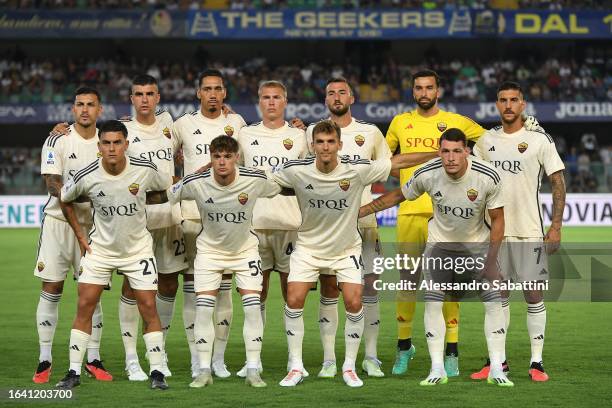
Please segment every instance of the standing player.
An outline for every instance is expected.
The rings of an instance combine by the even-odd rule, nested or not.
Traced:
[[[212,140],[219,135],[233,136],[246,124],[243,118],[236,114],[222,115],[223,102],[226,96],[223,74],[217,70],[209,69],[199,75],[197,96],[200,101],[200,109],[183,115],[174,123],[174,135],[182,148],[184,159],[184,174],[190,174],[210,162],[209,146]],[[193,284],[193,264],[196,254],[196,238],[202,228],[197,206],[193,200],[183,200],[181,204],[186,257],[190,267],[184,276],[184,294],[183,319],[191,354],[192,376],[197,376],[199,370],[193,330],[195,319],[195,294]],[[215,330],[216,336],[212,367],[213,373],[219,377],[225,378],[231,375],[224,364],[224,355],[232,319],[231,275],[226,275],[222,281],[215,308]]]
[[[57,384],[57,388],[70,389],[80,384],[80,370],[84,353],[90,338],[92,327],[92,316],[103,289],[110,281],[114,269],[122,273],[130,280],[143,321],[144,339],[149,357],[152,388],[166,389],[167,385],[161,370],[164,345],[160,321],[156,311],[155,298],[157,287],[157,270],[153,250],[151,234],[146,230],[146,212],[145,207],[146,191],[159,191],[167,189],[171,184],[172,178],[159,172],[153,163],[125,155],[128,145],[126,128],[121,122],[112,120],[105,123],[100,127],[99,146],[101,157],[75,174],[74,178],[61,189],[62,210],[76,236],[83,255],[79,269],[79,296],[77,312],[71,332],[69,345],[70,367],[65,377]],[[88,198],[92,202],[94,210],[93,228],[88,237],[81,231],[71,204],[81,197]]]
[[[497,253],[504,235],[504,201],[499,174],[487,163],[475,158],[468,158],[470,152],[465,135],[461,130],[453,128],[445,131],[440,137],[439,158],[432,160],[416,171],[408,183],[362,207],[360,217],[392,207],[405,200],[415,200],[426,192],[432,197],[434,208],[434,217],[428,233],[428,242],[422,259],[428,263],[424,270],[425,280],[430,286],[425,292],[425,331],[432,364],[430,375],[419,384],[429,386],[448,383],[448,378],[444,365],[444,346],[445,326],[442,309],[446,291],[433,288],[431,284],[450,285],[484,279],[490,284],[495,281],[500,282],[497,270]],[[479,292],[485,307],[485,332],[492,368],[488,376],[488,383],[506,387],[514,385],[503,372],[502,360],[505,344],[504,318],[499,290],[486,289]],[[482,267],[466,267],[470,258],[475,265],[478,259],[485,264],[485,276],[478,276],[482,271]],[[439,260],[444,260],[445,266],[449,258],[453,260],[454,268],[449,269],[435,264]],[[484,220],[487,212],[491,220],[490,231]]]
[[[391,157],[391,153],[380,130],[372,124],[358,120],[352,117],[350,108],[355,100],[350,84],[343,78],[332,78],[327,82],[325,103],[330,113],[330,119],[341,128],[343,144],[339,154],[352,160],[369,159],[367,160],[387,159]],[[337,372],[335,353],[335,341],[338,324],[338,313],[337,308],[339,292],[334,271],[323,271],[320,276],[321,286],[321,295],[319,309],[319,325],[324,354],[324,360],[318,377],[333,378]],[[377,277],[371,271],[364,269],[364,291],[363,295],[365,355],[362,366],[369,376],[378,377],[385,376],[380,367],[381,363],[377,356],[377,342],[380,324],[380,317],[377,291],[373,287],[373,282]],[[373,215],[359,220],[359,232],[362,238],[362,254],[366,267],[372,264],[374,258],[381,254],[376,219]],[[369,203],[373,198],[369,187],[363,191],[362,204]],[[307,140],[312,141],[313,124],[307,128]]]
[[[136,114],[135,118],[123,121],[128,131],[128,155],[145,160],[152,161],[157,167],[160,173],[172,178],[175,174],[174,159],[178,147],[177,138],[172,135],[173,122],[171,117],[166,111],[155,113],[160,97],[157,81],[154,77],[147,75],[139,75],[133,79],[131,90],[131,100]],[[174,312],[174,302],[178,286],[178,273],[188,268],[185,259],[185,248],[181,223],[180,205],[167,203],[148,205],[146,209],[147,221],[147,228],[152,234],[154,251],[159,275],[156,302],[165,340]],[[130,380],[143,381],[148,378],[140,367],[137,351],[138,311],[134,294],[126,277],[123,284],[122,293],[119,305],[119,320],[126,356],[126,370]],[[167,357],[164,353],[162,361],[162,371],[167,378],[172,374],[167,366]]]
[[[404,153],[415,152],[431,152],[439,149],[439,138],[441,133],[450,128],[457,128],[463,131],[469,141],[474,141],[484,133],[484,129],[470,119],[461,115],[441,110],[438,106],[439,91],[439,77],[434,71],[424,70],[414,74],[412,78],[413,96],[417,106],[416,110],[400,114],[394,117],[389,127],[386,138],[391,151]],[[403,201],[400,205],[397,220],[397,241],[402,251],[412,256],[420,255],[427,240],[427,224],[432,215],[432,205],[430,197],[424,193],[415,201]],[[416,305],[414,291],[400,291],[397,296],[396,315],[398,323],[398,338],[396,359],[392,370],[393,374],[405,374],[410,361],[414,356],[416,350],[412,343],[412,325]],[[444,302],[444,314],[446,321],[446,343],[445,369],[449,377],[459,375],[458,360],[458,334],[459,306],[457,302]],[[418,167],[413,167],[400,171],[400,184],[405,185]],[[419,278],[418,274],[402,274],[402,279],[413,281]]]
[[[556,149],[552,137],[542,131],[531,131],[524,129],[521,123],[521,115],[526,105],[520,84],[505,81],[498,89],[496,105],[503,125],[486,132],[476,145],[474,151],[475,155],[489,161],[502,175],[504,193],[508,201],[506,213],[505,245],[500,258],[501,269],[506,278],[519,282],[534,282],[548,279],[547,253],[555,252],[560,242],[563,211],[565,204],[565,196],[564,165]],[[543,302],[543,294],[541,290],[524,290],[524,298],[528,305],[527,312],[527,326],[531,344],[531,362],[529,374],[533,381],[548,381],[548,376],[544,370],[542,355],[546,322],[546,309]],[[539,196],[542,177],[544,173],[548,176],[552,187],[553,206],[552,223],[547,233],[544,233]],[[510,320],[510,312],[508,299],[509,293],[502,292],[507,331]],[[482,370],[471,375],[473,379],[483,379],[487,377],[489,367],[488,362]],[[504,363],[507,368],[504,355]]]
[[[393,164],[388,158],[376,161],[340,159],[338,152],[342,147],[339,126],[332,121],[326,120],[316,124],[312,132],[315,157],[287,162],[279,172],[275,173],[275,179],[281,186],[294,189],[302,215],[302,223],[299,228],[296,246],[290,258],[290,271],[288,282],[287,303],[285,307],[285,325],[289,350],[289,374],[280,382],[280,386],[295,386],[303,380],[302,344],[304,333],[303,311],[305,299],[312,284],[318,280],[320,269],[334,269],[343,294],[346,312],[345,334],[346,354],[343,369],[343,378],[346,384],[352,387],[359,387],[364,385],[355,372],[355,363],[364,327],[362,301],[362,278],[361,239],[357,227],[357,215],[364,189],[375,181],[386,179],[391,169],[410,166],[426,161],[419,155],[399,155],[393,158]]]
[[[303,131],[288,124],[284,116],[287,103],[287,93],[284,85],[277,81],[265,81],[259,85],[259,106],[263,121],[244,127],[239,131],[237,139],[242,153],[241,161],[248,167],[258,168],[267,170],[282,165],[287,161],[304,158],[307,154],[306,139]],[[282,296],[286,302],[287,279],[289,272],[289,257],[295,246],[298,228],[301,223],[301,217],[296,197],[280,196],[270,198],[261,198],[256,202],[253,217],[253,229],[259,240],[259,251],[262,262],[263,278],[263,287],[261,295],[261,314],[264,327],[266,319],[265,304],[269,287],[269,281],[272,270],[279,272]],[[246,366],[236,374],[241,377],[246,376]]]
[[[258,250],[258,240],[251,229],[254,208],[259,197],[272,197],[282,190],[264,171],[237,166],[239,146],[235,138],[220,136],[210,142],[211,162],[212,168],[203,172],[186,176],[182,183],[173,187],[171,195],[174,199],[193,200],[197,203],[202,223],[202,230],[197,239],[197,253],[194,265],[196,304],[195,332],[200,371],[189,387],[200,388],[212,383],[211,361],[214,341],[216,343],[213,314],[223,274],[235,274],[238,289],[241,295],[245,317],[243,331],[246,354],[246,383],[255,387],[266,387],[259,374],[260,356],[263,339],[263,327],[260,309],[260,294],[262,287],[262,265]]]
[[[34,383],[48,383],[51,371],[52,359],[51,350],[58,319],[58,308],[68,270],[72,266],[75,276],[79,267],[80,253],[77,242],[61,210],[58,197],[63,184],[73,177],[78,170],[96,159],[98,138],[96,126],[97,119],[102,113],[101,101],[98,91],[92,88],[82,87],[76,90],[72,111],[75,123],[70,126],[71,134],[67,137],[54,133],[47,138],[42,149],[41,172],[45,180],[49,194],[49,198],[45,206],[40,235],[36,266],[33,273],[43,281],[36,316],[40,347],[39,364],[33,379]],[[113,378],[102,365],[99,353],[103,322],[101,305],[98,303],[93,314],[93,328],[87,348],[86,372],[101,381],[109,381]],[[91,206],[87,202],[75,205],[76,213],[83,232],[87,232],[92,226]]]

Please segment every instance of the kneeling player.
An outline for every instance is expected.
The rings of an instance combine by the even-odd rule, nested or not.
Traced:
[[[151,388],[164,389],[168,388],[161,370],[164,345],[160,322],[156,309],[155,298],[157,287],[157,270],[152,248],[152,238],[146,227],[145,201],[147,191],[159,191],[167,189],[171,184],[171,177],[160,174],[153,163],[127,156],[127,130],[123,124],[117,121],[109,121],[101,126],[99,133],[99,148],[102,158],[76,173],[73,179],[63,187],[61,193],[62,209],[76,236],[83,254],[80,266],[78,307],[70,338],[70,367],[65,377],[57,384],[58,388],[69,389],[79,385],[82,360],[92,329],[92,316],[103,289],[110,282],[113,269],[123,273],[129,280],[142,316],[144,337],[150,364]],[[80,228],[71,203],[83,196],[91,200],[94,208],[94,226],[88,240]]]
[[[246,353],[246,383],[254,387],[265,387],[266,383],[261,379],[258,368],[261,364],[260,356],[263,339],[263,325],[260,310],[260,295],[262,288],[262,273],[257,238],[251,230],[254,206],[258,197],[272,197],[281,191],[280,186],[267,176],[264,171],[237,166],[239,148],[236,140],[227,136],[220,136],[212,140],[210,147],[212,169],[186,176],[182,183],[175,185],[170,192],[172,201],[195,200],[201,217],[202,230],[197,239],[197,253],[194,265],[194,274],[196,297],[195,342],[199,358],[200,371],[189,387],[200,388],[212,383],[211,363],[215,333],[213,316],[223,274],[234,274],[242,300],[245,317],[243,331]]]
[[[388,193],[361,208],[360,217],[397,205],[404,200],[415,200],[426,192],[433,198],[434,216],[429,229],[428,242],[423,260],[425,264],[424,271],[425,283],[429,283],[425,293],[425,331],[432,364],[429,376],[419,384],[427,386],[447,383],[448,379],[444,366],[444,341],[446,328],[442,310],[445,295],[445,291],[431,285],[431,283],[458,283],[457,269],[448,271],[441,270],[438,260],[471,258],[475,264],[479,257],[483,264],[486,281],[500,280],[497,271],[497,253],[504,234],[503,199],[499,174],[487,163],[476,158],[470,158],[465,135],[461,130],[453,128],[444,132],[440,138],[439,158],[432,160],[416,171],[408,183],[401,188]],[[480,295],[485,307],[485,332],[491,363],[491,369],[488,379],[489,383],[501,386],[514,386],[502,370],[502,358],[504,353],[506,332],[504,326],[504,318],[499,291],[481,290]],[[490,233],[484,221],[486,211],[492,220]],[[481,269],[479,276],[471,278],[480,282]],[[482,261],[486,255],[486,263]]]

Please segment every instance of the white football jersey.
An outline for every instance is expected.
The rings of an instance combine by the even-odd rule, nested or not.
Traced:
[[[74,200],[81,196],[87,196],[93,204],[94,212],[92,229],[89,234],[92,255],[104,258],[117,258],[128,260],[139,258],[152,251],[152,236],[146,228],[146,191],[157,191],[166,190],[172,183],[171,176],[158,172],[156,166],[151,162],[128,156],[126,167],[120,175],[112,175],[105,171],[100,159],[92,163],[75,174],[74,178],[63,186],[61,197],[62,201],[67,202]]]
[[[160,173],[171,177],[175,175],[174,158],[179,146],[177,138],[173,136],[173,121],[171,115],[164,110],[155,114],[155,123],[151,125],[145,125],[139,122],[134,118],[122,121],[128,130],[128,154],[134,157],[153,162]],[[160,229],[181,223],[181,213],[179,204],[162,203],[164,204],[147,205],[147,226],[148,230]]]
[[[182,147],[184,159],[184,175],[188,175],[193,173],[198,169],[210,162],[210,153],[209,149],[211,141],[218,136],[223,135],[232,136],[236,136],[238,132],[246,123],[240,115],[236,114],[229,114],[227,117],[222,114],[215,119],[210,119],[203,116],[200,109],[183,115],[174,122],[174,135],[177,139],[177,143]],[[185,202],[181,204],[184,219],[199,220],[200,216],[197,212],[197,205],[193,202]]]
[[[504,201],[501,186],[501,179],[496,170],[486,162],[476,158],[468,158],[468,167],[466,172],[460,179],[454,179],[447,175],[440,158],[436,158],[426,163],[419,169],[415,171],[411,179],[402,188],[402,193],[407,200],[415,200],[426,192],[431,197],[433,208],[433,219],[429,221],[428,232],[428,242],[444,242],[461,243],[465,242],[484,243],[489,242],[490,231],[485,221],[486,210],[504,207]]]
[[[384,136],[377,126],[373,124],[352,118],[351,122],[348,126],[341,128],[341,139],[343,144],[342,148],[339,152],[340,155],[345,156],[352,160],[366,159],[369,160],[375,160],[391,158],[392,154],[387,144]],[[359,227],[376,227],[377,225],[375,213],[359,219]],[[307,144],[310,152],[314,154],[312,143],[312,131],[316,123],[313,123],[307,129]],[[372,201],[371,187],[369,187],[364,190],[362,198],[362,205]]]
[[[283,127],[276,129],[271,129],[264,126],[263,121],[242,128],[237,135],[241,151],[241,161],[245,166],[267,170],[280,166],[289,161],[304,158],[308,153],[304,131],[291,127],[286,121]],[[296,230],[301,223],[301,216],[296,197],[278,195],[272,198],[260,198],[255,205],[253,220],[253,229]]]
[[[237,167],[236,179],[229,186],[221,186],[215,181],[213,169],[187,176],[181,182],[174,185],[168,192],[170,200],[174,202],[181,200],[194,200],[201,215],[202,229],[197,238],[197,253],[214,254],[225,259],[234,259],[240,257],[240,253],[251,250],[258,250],[258,239],[251,229],[252,223],[253,211],[257,201],[261,197],[271,197],[281,192],[281,187],[262,170]]]
[[[88,140],[79,135],[74,125],[70,125],[68,135],[54,134],[50,135],[46,140],[43,146],[41,154],[41,174],[61,175],[65,185],[74,176],[76,172],[97,159],[98,149],[98,134],[96,131],[96,136]],[[80,224],[87,226],[92,225],[91,203],[74,203],[75,211]],[[44,214],[65,221],[57,197],[50,196],[44,208]]]
[[[501,125],[486,132],[478,141],[474,148],[475,155],[491,163],[501,175],[504,194],[508,201],[505,211],[505,236],[543,238],[544,231],[539,194],[543,174],[549,175],[565,168],[557,151],[552,137],[543,132],[533,131],[528,131],[523,128],[513,134],[506,134]]]
[[[299,228],[296,246],[314,256],[330,259],[344,257],[348,254],[361,251],[362,240],[358,231],[358,214],[364,189],[374,182],[386,180],[391,168],[391,161],[387,159],[374,161],[366,160],[352,161],[345,157],[339,158],[338,166],[329,173],[322,173],[316,167],[314,156],[306,159],[286,162],[281,169],[273,173],[275,179],[281,186],[294,189],[302,215],[302,223]]]

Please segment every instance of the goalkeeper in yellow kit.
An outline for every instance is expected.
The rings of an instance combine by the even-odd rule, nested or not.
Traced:
[[[439,149],[439,136],[448,128],[458,128],[464,133],[469,141],[476,141],[486,130],[467,117],[455,113],[443,111],[438,107],[439,87],[439,78],[435,71],[423,70],[414,74],[412,80],[413,96],[417,106],[416,110],[400,114],[394,117],[386,135],[386,139],[391,151],[397,153],[431,152]],[[427,240],[428,222],[432,215],[432,205],[429,195],[424,194],[415,201],[403,201],[400,205],[397,220],[397,240],[401,251],[412,256],[420,256]],[[412,344],[412,325],[415,309],[415,291],[398,292],[396,308],[396,316],[398,323],[398,346],[396,358],[392,371],[393,374],[403,374],[407,371],[409,362],[415,354],[415,348]],[[448,377],[457,376],[459,372],[458,363],[458,336],[459,304],[455,302],[445,302],[443,309],[446,326],[446,346],[445,367]],[[419,166],[400,170],[400,181],[403,186],[408,181]],[[408,276],[402,275],[402,279],[418,281],[418,274]]]

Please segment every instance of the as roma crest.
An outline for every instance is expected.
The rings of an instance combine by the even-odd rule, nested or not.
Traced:
[[[103,157],[102,156],[101,152],[97,152],[96,157],[97,155],[97,158]]]
[[[288,150],[291,150],[293,146],[294,143],[292,139],[286,138],[288,139],[284,139],[283,142],[284,147]]]
[[[437,129],[441,132],[445,131],[447,128],[447,124],[444,122],[438,122],[437,125]]]
[[[232,136],[234,132],[234,128],[232,126],[228,125],[224,127],[224,131],[226,135],[231,137]]]
[[[518,144],[518,150],[520,153],[524,153],[527,149],[528,148],[528,144],[524,142],[522,142]]]
[[[364,144],[365,140],[364,136],[360,135],[356,135],[358,136],[355,136],[355,140],[356,144],[360,147]]]
[[[349,189],[350,185],[350,181],[348,179],[344,179],[339,182],[339,184],[340,188],[344,191],[346,191]]]
[[[477,198],[478,194],[478,191],[472,188],[467,191],[467,196],[469,200],[473,202]]]
[[[138,193],[139,189],[139,184],[135,183],[132,183],[128,188],[129,192],[133,195],[135,195]]]
[[[45,266],[44,262],[41,261],[37,263],[37,268],[39,272],[43,271],[45,267]]]
[[[171,139],[171,134],[170,130],[166,127],[167,128],[164,128],[162,132],[163,132],[164,136],[169,139]]]
[[[248,194],[243,192],[244,193],[240,193],[238,197],[238,202],[239,200],[240,204],[245,205],[248,201]]]

